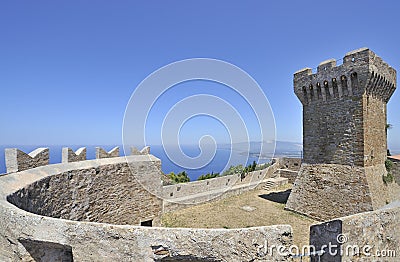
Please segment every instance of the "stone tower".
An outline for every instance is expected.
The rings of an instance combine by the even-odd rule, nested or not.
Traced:
[[[294,73],[294,87],[295,93],[303,105],[303,164],[287,204],[286,208],[294,210],[322,220],[331,218],[375,209],[385,204],[389,199],[381,176],[387,174],[384,165],[387,152],[386,129],[386,105],[396,88],[396,71],[370,50],[365,48],[347,53],[343,59],[343,64],[338,66],[333,59],[322,62],[317,69],[317,73],[313,73],[309,67]]]

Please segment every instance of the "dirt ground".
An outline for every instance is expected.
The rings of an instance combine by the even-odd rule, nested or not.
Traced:
[[[284,210],[285,203],[290,193],[291,185],[286,185],[271,191],[261,190],[256,190],[217,201],[203,204],[164,214],[162,218],[162,225],[166,227],[214,228],[239,228],[285,224],[291,225],[293,229],[293,236],[294,244],[299,246],[308,245],[309,239],[309,229],[310,225],[317,222],[311,219],[293,212]]]

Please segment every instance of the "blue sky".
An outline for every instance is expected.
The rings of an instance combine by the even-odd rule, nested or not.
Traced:
[[[121,144],[122,121],[127,103],[136,86],[151,73],[161,67],[179,60],[198,57],[212,58],[227,61],[243,69],[257,81],[267,96],[275,115],[277,139],[297,142],[302,140],[302,120],[301,105],[293,92],[292,77],[294,72],[305,67],[316,67],[321,61],[331,58],[341,59],[347,51],[366,46],[370,48],[396,69],[400,68],[399,30],[400,22],[400,3],[395,1],[269,1],[53,1],[1,1],[0,6],[0,102],[2,106],[0,136],[0,144]],[[388,105],[388,120],[394,127],[389,133],[389,146],[400,149],[400,115],[398,109],[400,94],[397,90]],[[198,124],[192,123],[184,128],[199,135],[208,131],[198,127],[222,128],[219,122],[206,119]],[[226,136],[226,130],[222,129],[217,135]],[[188,142],[192,135],[186,135]]]

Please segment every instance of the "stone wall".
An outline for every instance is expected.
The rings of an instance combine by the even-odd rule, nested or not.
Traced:
[[[38,256],[37,251],[41,249],[47,251],[48,256],[46,261],[61,261],[56,259],[61,254],[70,259],[65,261],[202,261],[290,261],[285,257],[276,252],[272,253],[263,253],[268,248],[264,245],[282,246],[288,248],[292,243],[292,228],[286,225],[238,229],[214,229],[152,228],[68,221],[37,216],[14,211],[6,210],[1,206],[0,220],[0,261],[39,261],[45,254]]]
[[[363,95],[363,111],[364,149],[364,160],[365,166],[370,166],[382,164],[385,162],[387,155],[387,136],[386,132],[387,116],[387,107],[385,102],[378,98],[371,95]]]
[[[280,169],[279,171],[278,169],[279,175],[281,178],[285,178],[289,181],[287,182],[293,184],[295,181],[298,175],[298,171],[294,171],[286,169]]]
[[[395,200],[400,199],[400,188],[396,183],[384,184],[382,176],[387,174],[384,164],[365,168],[354,166],[327,164],[303,164],[300,171],[286,205],[286,209],[298,212],[322,221],[357,213],[375,210]]]
[[[119,147],[117,147],[119,146],[115,147],[108,152],[104,150],[104,149],[100,147],[96,147],[96,159],[107,158],[114,157],[118,157],[120,156]]]
[[[5,158],[7,173],[12,173],[21,171],[41,166],[49,165],[49,148],[39,148],[27,154],[20,150],[16,148],[6,148],[5,151]]]
[[[279,162],[281,170],[282,169],[286,169],[294,171],[299,171],[301,166],[302,160],[301,158],[297,158],[281,157],[283,158],[279,158]]]
[[[145,175],[152,178],[154,183],[159,184],[161,175],[160,160],[154,158],[150,160],[145,156],[133,156],[127,158],[130,163],[126,162],[124,157],[114,158],[102,163],[94,160],[81,162],[76,162],[72,169],[62,172],[51,172],[51,166],[44,167],[37,172],[46,172],[51,174],[20,189],[7,197],[9,202],[24,210],[40,215],[79,221],[88,221],[105,223],[139,225],[142,221],[151,220],[157,224],[162,211],[162,200],[148,192],[137,180],[135,176]],[[131,163],[138,163],[142,168],[140,174],[132,174],[136,169],[129,169]],[[21,180],[25,174],[20,174]]]
[[[278,169],[278,173],[280,177],[285,178],[287,178],[289,183],[293,184],[295,181],[298,175],[298,171],[300,170],[302,159],[300,158],[288,158],[284,157],[279,159],[280,167],[280,169]]]
[[[285,225],[239,229],[203,229],[153,228],[133,226],[145,219],[151,219],[158,215],[162,207],[160,200],[143,189],[136,179],[139,175],[154,181],[156,177],[160,178],[160,161],[152,155],[137,155],[133,156],[57,164],[46,166],[6,175],[0,177],[0,261],[168,261],[288,261],[288,257],[277,252],[270,253],[267,247],[275,245],[287,248],[293,243],[291,226]],[[156,182],[154,188],[161,187],[161,183]]]
[[[301,168],[299,176],[295,183],[286,205],[286,209],[295,211],[309,216],[319,220],[326,220],[338,217],[361,212],[369,211],[373,209],[371,195],[368,187],[368,183],[362,168],[358,167],[353,167],[341,165],[315,164],[313,165],[303,164]]]
[[[76,151],[74,152],[71,148],[65,147],[63,148],[62,149],[62,163],[64,163],[82,161],[86,160],[86,151],[87,151],[85,147],[80,148]]]
[[[364,158],[363,143],[362,101],[358,98],[353,99],[331,100],[311,105],[304,105],[303,110],[303,138],[304,162],[311,164],[322,163],[363,165]]]
[[[315,255],[311,261],[347,261],[351,262],[360,261],[398,261],[400,256],[400,219],[400,207],[398,206],[389,207],[379,210],[340,218],[324,223],[311,226],[310,233],[310,245],[314,246],[318,252],[324,245],[329,246],[329,243],[337,246],[332,248],[333,252],[329,252],[328,248],[324,248],[325,254],[319,257]]]
[[[201,202],[219,199],[232,195],[239,194],[246,191],[262,187],[272,177],[276,176],[276,173],[280,166],[279,158],[274,164],[265,169],[248,173],[242,182],[239,174],[219,177],[199,181],[195,181],[187,183],[182,183],[171,185],[163,186],[163,193],[162,197],[165,201],[164,206],[167,211],[178,208],[183,208],[185,204],[196,204]],[[177,206],[173,203],[184,204],[181,206]],[[287,183],[287,179],[283,181],[278,183]]]
[[[388,157],[388,159],[392,161],[393,164],[391,172],[394,178],[395,182],[399,185],[400,185],[400,160],[394,158]]]
[[[130,147],[131,155],[145,155],[150,154],[150,146],[146,146],[139,151],[136,147],[132,146]]]

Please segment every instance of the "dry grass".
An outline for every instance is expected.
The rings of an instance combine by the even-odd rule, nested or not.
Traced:
[[[261,190],[250,191],[238,196],[231,197],[221,200],[190,207],[173,212],[164,214],[162,218],[162,225],[166,227],[214,228],[239,228],[285,224],[291,225],[294,233],[294,244],[300,246],[307,245],[309,241],[309,226],[317,222],[311,219],[292,212],[284,210],[285,202],[290,191],[289,185],[271,191]],[[249,211],[244,210],[243,207],[247,207]]]

